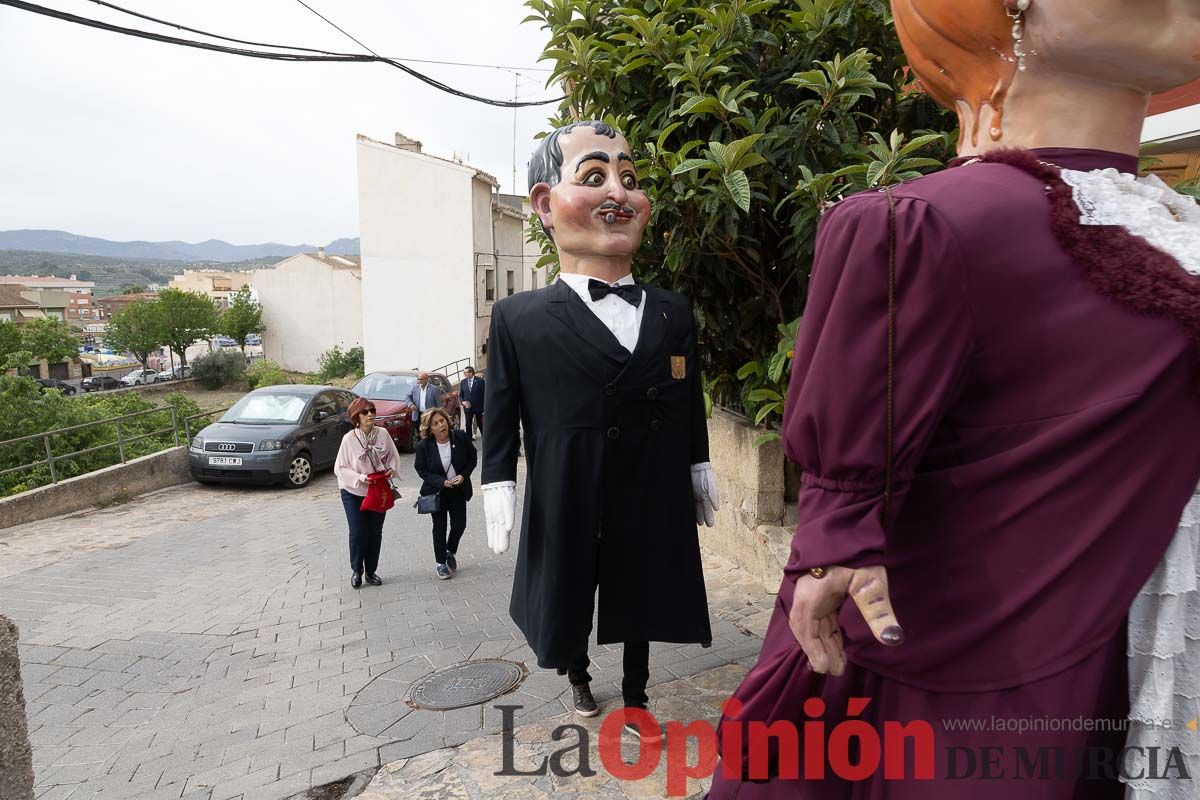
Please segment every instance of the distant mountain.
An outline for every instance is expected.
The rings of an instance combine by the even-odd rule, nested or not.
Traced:
[[[14,250],[165,261],[195,262],[200,261],[235,262],[274,257],[285,257],[305,252],[316,252],[317,246],[270,243],[252,245],[235,245],[219,240],[210,240],[196,244],[179,241],[155,242],[142,241],[118,242],[98,238],[81,236],[58,230],[14,230],[0,232],[0,250]],[[329,254],[354,255],[359,253],[359,238],[340,238],[324,247]]]

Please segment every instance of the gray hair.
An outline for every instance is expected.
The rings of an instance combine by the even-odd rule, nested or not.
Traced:
[[[560,183],[563,158],[559,138],[582,126],[592,127],[598,135],[614,138],[621,132],[605,122],[594,120],[574,122],[556,129],[544,137],[532,156],[528,170],[528,188],[531,189],[539,183],[546,183],[552,187]]]

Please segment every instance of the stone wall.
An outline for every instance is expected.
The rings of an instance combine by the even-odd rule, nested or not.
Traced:
[[[6,617],[0,616],[0,797],[4,800],[32,800],[34,778],[31,747],[29,743],[25,704],[20,673],[20,663],[17,646],[18,628]]]
[[[74,512],[95,506],[101,506],[123,501],[145,493],[186,483],[191,481],[186,447],[180,446],[136,459],[12,496],[0,499],[0,530],[10,527]]]
[[[709,449],[722,503],[713,528],[700,526],[700,540],[703,547],[734,562],[751,573],[769,590],[777,589],[789,552],[792,530],[788,525],[790,515],[785,499],[785,460],[780,442],[774,441],[755,448],[754,441],[764,432],[737,415],[715,407],[709,423]]]

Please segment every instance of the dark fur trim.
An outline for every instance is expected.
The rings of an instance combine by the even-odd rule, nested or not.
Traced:
[[[1142,315],[1173,320],[1180,325],[1197,352],[1197,385],[1200,389],[1200,276],[1189,273],[1171,256],[1119,226],[1085,226],[1080,223],[1081,212],[1074,200],[1072,189],[1062,178],[1060,168],[1040,161],[1025,150],[998,150],[980,157],[979,161],[1009,165],[1031,174],[1046,185],[1051,207],[1052,230],[1057,241],[1084,272],[1088,284],[1099,293]]]

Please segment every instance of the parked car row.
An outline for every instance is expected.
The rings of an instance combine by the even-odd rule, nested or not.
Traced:
[[[189,443],[189,468],[194,479],[201,483],[234,483],[279,484],[296,489],[308,484],[316,471],[333,467],[344,434],[351,428],[347,415],[350,404],[359,395],[372,401],[377,409],[376,422],[392,436],[400,450],[413,450],[417,433],[411,419],[413,408],[407,393],[417,382],[416,371],[374,372],[364,377],[349,391],[329,386],[285,385],[263,387],[246,394],[217,421],[200,430]],[[443,391],[442,402],[453,419],[459,420],[459,393],[442,374],[430,374],[430,382]]]

